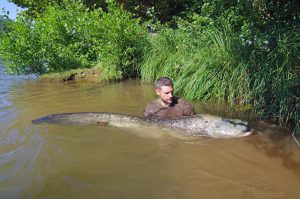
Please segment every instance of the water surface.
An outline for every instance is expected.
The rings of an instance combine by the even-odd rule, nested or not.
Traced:
[[[284,130],[255,121],[251,123],[255,129],[263,133],[235,139],[211,139],[200,137],[181,137],[166,133],[161,130],[143,131],[132,131],[125,129],[93,125],[89,126],[65,126],[49,124],[33,125],[30,121],[38,117],[54,113],[98,111],[103,112],[114,112],[137,115],[141,115],[144,107],[149,101],[155,99],[152,85],[146,84],[133,80],[114,84],[41,82],[35,79],[26,80],[22,77],[6,76],[1,68],[0,79],[0,109],[0,198],[129,198],[159,199],[164,198],[174,199],[191,198],[217,198],[231,199],[235,198],[264,199],[268,198],[277,199],[298,199],[300,195],[300,151],[288,136],[284,134]],[[226,114],[213,106],[194,103],[197,112],[205,113]],[[239,114],[230,116],[247,118]]]

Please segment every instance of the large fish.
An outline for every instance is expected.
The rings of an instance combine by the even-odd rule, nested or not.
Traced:
[[[67,113],[53,114],[49,115],[33,120],[32,123],[37,124],[46,122],[47,123],[52,123],[70,125],[87,125],[94,124],[114,126],[120,127],[135,128],[144,128],[148,127],[163,128],[174,130],[179,133],[185,135],[199,136],[203,136],[217,138],[227,138],[247,136],[253,132],[248,126],[247,122],[236,119],[228,119],[216,116],[203,114],[198,114],[191,116],[182,117],[177,119],[172,119],[150,118],[129,115],[116,113],[98,112],[80,112],[78,113]]]

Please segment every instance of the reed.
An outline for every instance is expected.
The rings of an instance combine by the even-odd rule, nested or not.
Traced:
[[[175,31],[167,30],[163,30],[161,34],[149,38],[151,44],[150,49],[146,49],[145,60],[141,69],[141,75],[143,80],[154,80],[162,76],[169,76],[173,78],[177,94],[183,95],[187,98],[193,100],[204,100],[223,101],[234,102],[238,101],[245,104],[251,93],[249,86],[249,76],[247,73],[247,65],[242,62],[238,62],[239,56],[233,51],[236,51],[233,37],[229,34],[216,28],[206,32],[205,34],[195,37],[179,30]]]
[[[237,34],[230,29],[230,25],[222,28],[218,27],[211,27],[195,34],[179,29],[175,30],[165,29],[160,32],[157,35],[148,37],[149,44],[144,53],[144,61],[141,67],[141,79],[149,81],[153,81],[162,76],[168,76],[173,78],[176,93],[190,100],[194,100],[216,102],[225,102],[232,107],[238,107],[243,110],[252,110],[259,116],[266,119],[272,119],[279,123],[284,125],[290,122],[299,130],[299,109],[300,99],[299,52],[300,46],[299,33],[299,27],[295,30],[280,29],[271,36],[276,38],[271,47],[262,47],[257,44],[246,46],[241,42]]]
[[[259,59],[255,60],[260,63],[258,68],[252,69],[253,77],[253,84],[252,88],[256,103],[254,107],[257,112],[266,117],[275,119],[278,122],[285,125],[292,120],[299,133],[299,114],[300,92],[300,65],[299,67],[300,59],[299,53],[300,45],[300,31],[298,26],[292,29],[285,29],[277,30],[276,34],[276,45],[265,55],[265,59]]]

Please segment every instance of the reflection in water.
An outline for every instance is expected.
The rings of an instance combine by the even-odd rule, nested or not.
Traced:
[[[256,126],[257,131],[260,127],[263,130],[264,134],[259,136],[254,139],[247,140],[252,144],[259,150],[263,153],[272,158],[276,158],[280,160],[283,166],[290,171],[300,178],[300,159],[297,160],[298,148],[296,148],[294,141],[286,129],[261,124],[262,127]]]
[[[31,124],[31,120],[41,116],[53,113],[97,111],[102,112],[116,112],[137,115],[141,115],[144,107],[149,101],[155,98],[151,85],[141,83],[137,81],[130,81],[108,85],[88,83],[52,83],[32,80],[5,87],[7,94],[3,98],[9,102],[0,111],[0,198],[144,198],[252,198],[285,198],[296,199],[300,194],[299,188],[300,183],[299,168],[300,158],[299,151],[286,137],[278,137],[280,130],[267,126],[258,128],[264,135],[257,134],[247,137],[235,139],[213,139],[198,137],[181,137],[159,130],[152,130],[135,132],[124,129],[93,125],[89,126],[65,126],[44,124],[38,125]],[[196,111],[205,112],[207,105],[196,104]]]
[[[35,178],[37,177],[35,173],[39,170],[35,168],[36,161],[42,146],[43,141],[41,136],[34,130],[36,128],[26,129],[26,127],[24,133],[18,129],[13,129],[7,132],[7,135],[1,135],[1,139],[4,138],[0,145],[1,146],[0,150],[1,154],[0,159],[0,185],[1,183],[0,193],[4,192],[1,198],[20,198],[24,192],[25,192],[30,188],[32,183],[37,180],[39,180]]]

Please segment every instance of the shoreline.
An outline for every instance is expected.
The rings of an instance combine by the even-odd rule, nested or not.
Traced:
[[[87,81],[91,82],[100,83],[104,81],[101,77],[101,73],[100,69],[96,67],[91,67],[93,68],[84,68],[74,69],[63,72],[59,72],[46,74],[39,77],[38,79],[44,81],[56,82],[60,82],[79,81]]]

